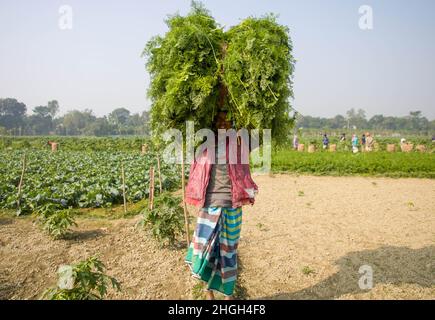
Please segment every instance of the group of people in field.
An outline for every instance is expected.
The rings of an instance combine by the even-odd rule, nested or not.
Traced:
[[[372,151],[374,144],[374,139],[370,133],[367,132],[362,134],[361,138],[360,140],[356,134],[352,134],[351,142],[352,148],[352,153],[358,153],[360,144],[361,144],[361,151]],[[322,145],[323,149],[328,149],[330,143],[328,135],[324,132],[322,140]],[[339,143],[347,148],[347,143],[346,134],[342,133],[340,137]],[[298,149],[299,141],[298,137],[295,133],[293,140],[293,147],[296,151]]]

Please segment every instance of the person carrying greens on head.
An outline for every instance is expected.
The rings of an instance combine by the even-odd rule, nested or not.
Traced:
[[[209,157],[210,150],[205,149],[201,157],[192,164],[188,183],[186,189],[186,202],[200,208],[192,241],[186,254],[185,261],[190,268],[192,276],[203,281],[206,285],[207,299],[214,300],[214,291],[224,294],[226,300],[231,300],[233,295],[237,277],[237,251],[240,235],[242,220],[242,205],[254,204],[254,196],[258,191],[258,187],[252,179],[250,173],[249,161],[242,162],[243,139],[235,139],[231,142],[228,136],[224,140],[218,139],[215,149],[215,158]],[[231,122],[227,120],[226,112],[220,111],[215,122],[217,129],[231,129]],[[236,157],[236,163],[231,162]]]

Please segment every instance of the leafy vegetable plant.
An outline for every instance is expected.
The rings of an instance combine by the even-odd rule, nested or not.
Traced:
[[[48,203],[38,209],[35,213],[37,217],[37,221],[41,224],[44,230],[51,236],[56,239],[64,238],[69,232],[71,226],[77,226],[72,209],[65,209],[59,208],[59,206],[54,204]]]
[[[288,116],[291,109],[289,98],[293,97],[292,82],[295,61],[292,55],[292,45],[288,28],[279,24],[273,14],[258,18],[249,18],[225,32],[202,4],[193,0],[191,12],[187,16],[173,15],[166,20],[169,30],[164,36],[157,36],[148,42],[143,53],[147,60],[147,68],[151,76],[151,81],[148,93],[152,101],[151,116],[153,131],[156,136],[170,127],[185,130],[185,121],[192,120],[198,128],[210,127],[219,108],[228,110],[230,119],[234,121],[236,128],[259,129],[265,128],[272,129],[272,135],[278,142],[286,137],[293,120]]]
[[[85,260],[73,265],[64,265],[59,268],[58,273],[58,283],[56,287],[48,289],[44,292],[42,297],[43,299],[58,300],[88,300],[103,299],[107,293],[109,285],[115,290],[120,291],[121,287],[120,283],[114,278],[104,274],[105,266],[95,255]]]
[[[143,210],[143,219],[140,224],[141,225],[151,231],[153,236],[163,245],[174,245],[177,235],[178,235],[183,233],[184,219],[183,210],[180,205],[181,201],[181,198],[173,196],[167,193],[165,193],[156,198],[154,202],[154,208],[151,210],[147,208]]]

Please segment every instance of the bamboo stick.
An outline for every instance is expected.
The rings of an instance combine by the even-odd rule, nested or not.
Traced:
[[[185,227],[186,235],[187,247],[189,247],[190,243],[190,232],[188,215],[185,198],[185,180],[184,161],[184,156],[183,147],[182,149],[181,165],[182,177],[181,176],[182,183],[183,203],[184,216],[185,220]]]
[[[162,184],[161,175],[160,162],[160,158],[158,153],[157,155],[157,161],[158,169],[159,185],[159,191],[161,195],[162,192]]]
[[[124,165],[122,162],[121,167],[122,183],[123,195],[123,199],[124,213],[127,213],[126,195],[125,184],[125,176]]]
[[[22,187],[24,180],[24,176],[26,168],[26,154],[24,154],[22,160],[22,170],[20,180],[18,187],[17,202],[17,208],[20,209],[21,205],[21,197]]]
[[[154,168],[152,165],[150,168],[150,180],[149,193],[150,197],[149,208],[151,210],[153,210],[154,194]]]

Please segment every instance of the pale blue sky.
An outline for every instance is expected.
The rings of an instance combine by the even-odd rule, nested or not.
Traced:
[[[250,15],[259,16],[268,12],[279,13],[279,22],[289,26],[294,46],[294,55],[297,61],[294,83],[295,98],[292,105],[303,114],[328,117],[343,113],[351,107],[366,109],[368,117],[380,113],[387,115],[404,116],[411,110],[421,110],[428,119],[435,119],[435,1],[427,0],[410,1],[384,0],[373,1],[337,0],[297,1],[251,0],[235,1],[202,1],[221,25],[231,26]],[[59,100],[62,114],[68,110],[92,108],[97,115],[103,115],[118,107],[126,107],[135,113],[149,108],[146,92],[149,79],[140,55],[146,42],[155,34],[162,34],[167,30],[163,18],[178,11],[184,15],[189,9],[191,0],[137,1],[100,1],[66,0],[60,1],[0,0],[0,97],[13,97],[25,103],[29,109],[53,99]],[[358,27],[358,8],[365,4],[372,6],[374,22],[373,30],[363,31]],[[58,25],[60,5],[70,5],[73,12],[73,30],[61,30]]]

